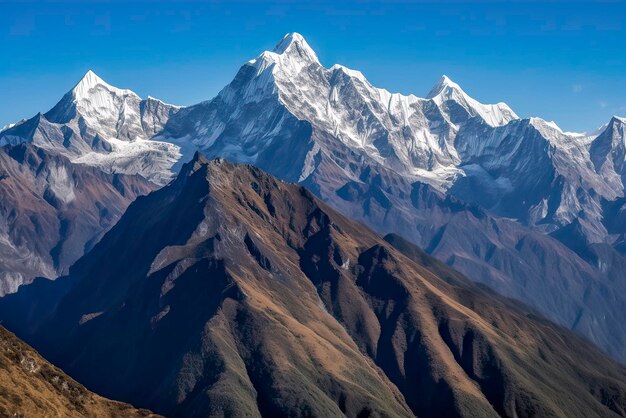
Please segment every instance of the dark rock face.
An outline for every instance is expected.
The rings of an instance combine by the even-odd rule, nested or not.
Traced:
[[[537,316],[532,310],[473,283],[399,237],[390,235],[384,241],[365,227],[338,214],[301,187],[282,182],[255,168],[218,161],[207,161],[197,154],[173,183],[134,202],[120,220],[91,251],[71,268],[69,276],[53,281],[37,281],[0,300],[0,319],[94,391],[172,416],[341,416],[620,416],[626,414],[626,371],[585,341]]]
[[[0,294],[15,292],[18,286],[31,281],[38,276],[53,279],[59,275],[67,273],[69,266],[90,249],[119,218],[131,202],[138,196],[154,190],[155,186],[138,176],[115,174],[106,174],[96,168],[73,164],[65,157],[32,145],[22,144],[13,146],[7,146],[0,149],[0,245]]]

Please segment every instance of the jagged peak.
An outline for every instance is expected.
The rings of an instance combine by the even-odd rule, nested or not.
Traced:
[[[617,129],[618,130],[626,125],[626,118],[621,117],[613,115],[608,123],[604,124],[594,131],[586,135],[595,139],[594,141],[603,136],[603,134],[612,132]]]
[[[611,124],[616,123],[622,124],[626,124],[626,118],[615,115],[613,115],[611,119]]]
[[[291,47],[292,44],[297,43],[301,43],[308,44],[302,35],[298,33],[294,32],[285,34],[281,40],[277,43],[273,50],[274,53],[280,54],[285,53],[287,49]]]
[[[106,87],[112,87],[108,84],[96,74],[92,70],[88,70],[78,83],[73,87],[72,91],[77,98],[86,96],[90,90],[99,85]]]
[[[208,161],[204,155],[199,151],[195,151],[194,155],[188,162],[184,163],[175,181],[185,181],[181,179],[189,177],[208,164]]]
[[[94,72],[92,70],[88,70],[78,83],[72,88],[71,92],[74,98],[78,100],[89,97],[91,91],[99,85],[112,92],[123,94],[131,94],[137,96],[132,90],[120,89],[107,83]]]
[[[555,121],[547,121],[541,118],[537,117],[528,117],[528,123],[543,135],[549,137],[551,137],[554,132],[558,134],[565,134],[561,128],[557,125]]]
[[[304,38],[303,36],[295,32],[287,33],[277,44],[272,51],[274,53],[280,55],[294,56],[295,55],[303,59],[319,63],[317,55]]]
[[[614,115],[611,119],[604,132],[610,132],[612,137],[619,138],[618,140],[626,145],[626,118],[621,117]]]
[[[426,98],[430,99],[443,93],[449,95],[453,90],[459,93],[466,94],[465,93],[458,84],[451,80],[448,76],[444,74],[433,87],[428,94]]]
[[[195,163],[206,164],[209,162],[205,156],[199,151],[195,151],[193,156],[191,160],[189,161],[194,164],[196,164]]]
[[[79,82],[79,84],[89,85],[90,86],[94,86],[98,84],[107,84],[104,80],[97,75],[93,70],[88,70]]]
[[[342,65],[338,64],[334,64],[330,69],[332,71],[340,71],[350,76],[351,77],[356,78],[362,81],[363,82],[367,82],[367,80],[363,74],[360,71],[351,69]]]
[[[431,90],[426,98],[440,105],[449,100],[454,101],[467,109],[470,114],[481,117],[485,122],[492,126],[501,126],[515,119],[520,119],[507,104],[502,102],[495,104],[483,104],[474,99],[470,96],[456,83],[450,79],[447,75],[443,75]]]

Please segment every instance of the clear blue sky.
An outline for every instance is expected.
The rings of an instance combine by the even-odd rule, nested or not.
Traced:
[[[114,0],[106,2],[0,2],[0,126],[48,109],[90,68],[111,84],[132,89],[143,97],[150,95],[175,104],[188,105],[211,98],[232,79],[241,64],[273,46],[286,32],[296,31],[303,34],[326,66],[339,63],[362,71],[374,85],[396,91],[424,96],[442,73],[448,75],[474,97],[483,102],[505,101],[521,116],[537,116],[556,121],[564,130],[591,130],[608,121],[612,114],[626,116],[626,5],[624,1],[592,3],[540,2],[462,2],[432,3],[401,1],[386,5],[369,1],[306,4],[292,1],[261,4],[257,2],[141,2],[130,4]]]

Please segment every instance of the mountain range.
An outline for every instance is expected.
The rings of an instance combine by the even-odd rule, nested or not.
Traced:
[[[171,106],[152,98],[143,100],[131,91],[112,87],[90,71],[52,110],[0,131],[0,144],[30,143],[46,151],[62,155],[75,164],[95,167],[109,174],[140,175],[159,185],[167,184],[183,162],[198,148],[207,156],[255,165],[283,180],[303,185],[337,210],[383,234],[397,233],[474,280],[534,307],[550,319],[585,336],[619,360],[626,361],[626,278],[623,272],[626,265],[626,203],[624,199],[625,120],[616,116],[599,131],[591,134],[565,133],[555,124],[538,118],[520,119],[507,104],[484,105],[473,99],[448,77],[442,77],[424,98],[394,93],[372,86],[361,73],[338,64],[326,69],[301,34],[287,34],[273,49],[244,64],[231,82],[214,98],[190,107]]]
[[[207,159],[197,153],[172,183],[133,202],[117,224],[64,276],[54,281],[39,279],[0,299],[0,316],[4,323],[93,391],[171,416],[424,416],[510,417],[551,416],[609,417],[626,415],[626,370],[585,340],[537,315],[532,309],[475,284],[395,234],[384,239],[366,227],[339,214],[302,187],[281,181],[255,167]]]

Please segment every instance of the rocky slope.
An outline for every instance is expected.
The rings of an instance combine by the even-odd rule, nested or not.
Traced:
[[[19,285],[30,282],[35,277],[55,278],[66,273],[69,266],[90,249],[109,228],[114,225],[132,201],[138,196],[152,191],[156,186],[137,175],[107,174],[96,168],[71,163],[68,159],[51,151],[28,144],[0,147],[0,295],[16,291]]]
[[[92,417],[97,418],[120,417],[143,417],[158,418],[147,410],[138,410],[127,404],[108,400],[91,392],[45,360],[34,350],[0,325],[0,417],[65,417],[69,418]]]
[[[90,253],[73,265],[69,276],[53,281],[39,280],[0,300],[0,319],[80,380],[98,392],[170,415],[237,416],[473,416],[624,416],[626,412],[626,369],[607,358],[587,342],[535,315],[528,309],[476,285],[398,237],[390,236],[386,240],[323,204],[306,189],[283,182],[253,167],[203,159],[197,155],[171,184],[136,201]]]

